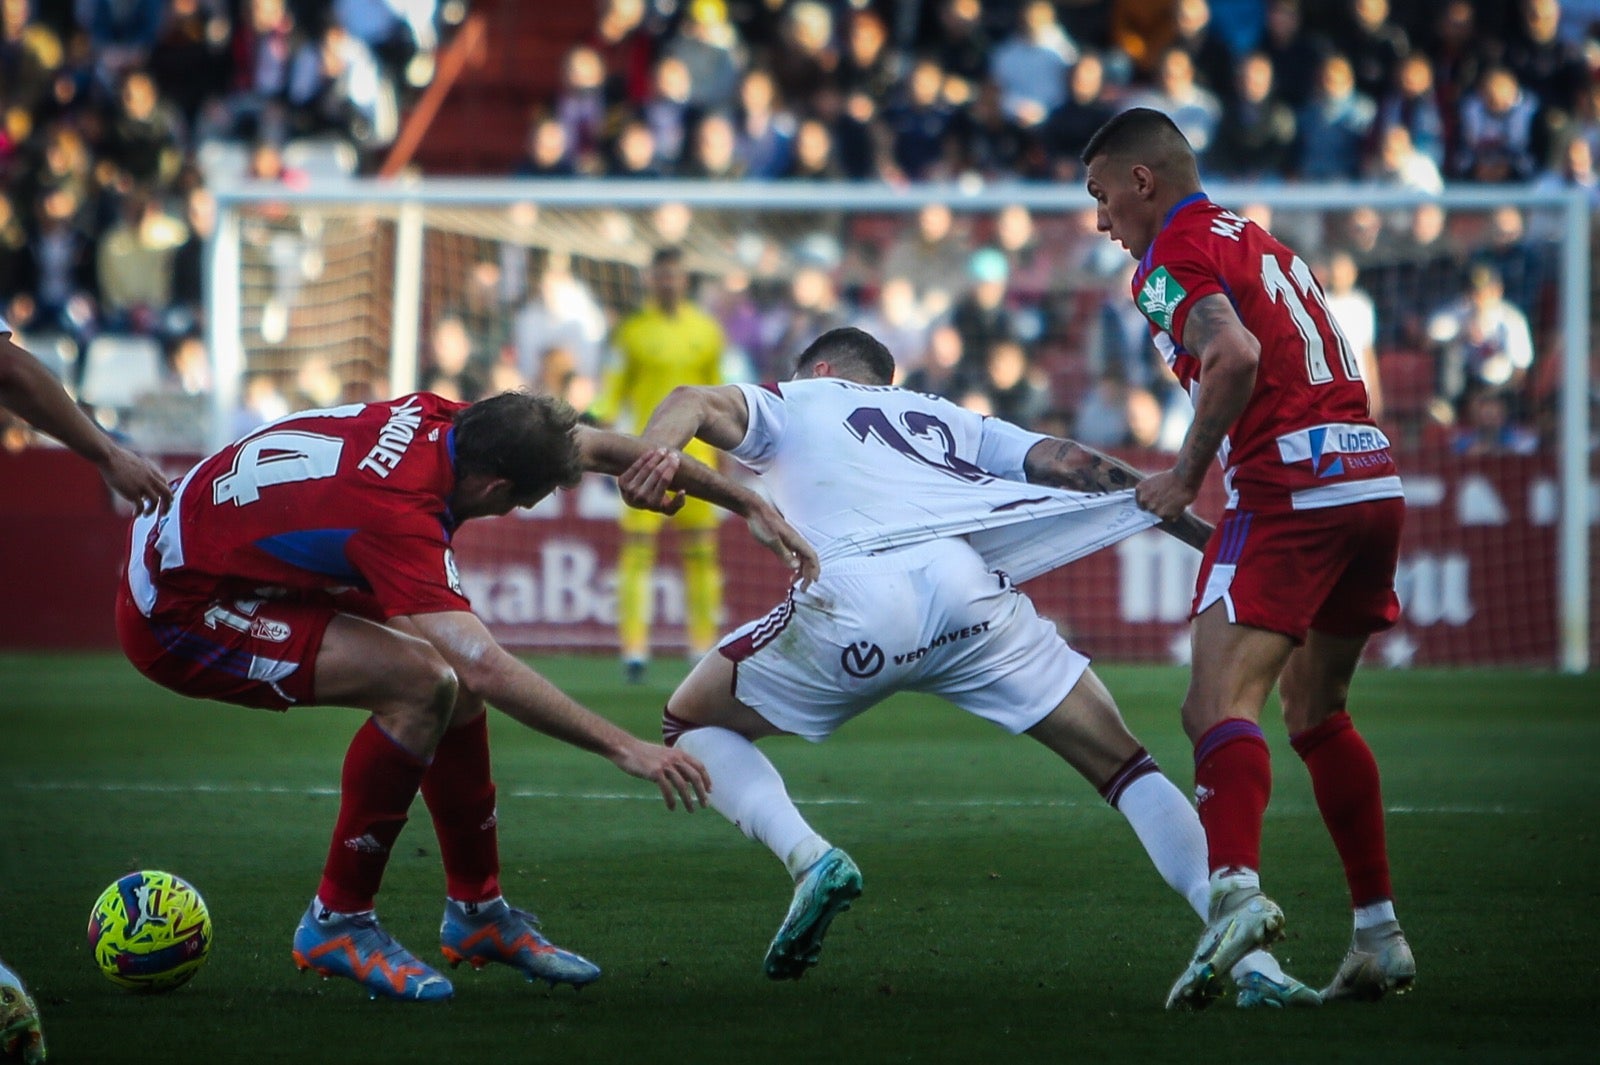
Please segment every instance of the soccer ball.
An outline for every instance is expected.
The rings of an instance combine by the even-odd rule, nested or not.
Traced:
[[[205,903],[197,891],[181,878],[166,872],[147,870],[128,874],[107,887],[92,908],[87,937],[95,961],[102,973],[116,985],[138,992],[168,991],[188,981],[206,961],[212,942],[212,922]]]

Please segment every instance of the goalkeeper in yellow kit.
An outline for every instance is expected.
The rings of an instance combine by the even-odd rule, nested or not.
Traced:
[[[649,296],[644,305],[620,322],[612,335],[613,356],[591,415],[624,431],[637,431],[676,385],[720,385],[720,363],[725,344],[724,332],[713,317],[687,299],[688,278],[680,248],[668,247],[656,251],[647,275]],[[677,527],[684,572],[689,650],[697,658],[715,645],[721,602],[721,579],[716,546],[717,510],[700,500],[690,499],[671,519],[660,513],[624,508],[620,518],[623,540],[619,563],[618,598],[619,641],[627,679],[641,683],[649,656],[653,597],[651,580],[660,528],[669,520]],[[686,454],[715,467],[717,451],[696,440],[683,449]]]

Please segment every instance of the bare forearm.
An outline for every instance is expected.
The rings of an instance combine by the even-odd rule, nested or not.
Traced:
[[[685,454],[670,487],[714,504],[746,518],[761,501],[754,493],[730,480],[717,471]],[[647,441],[623,434],[587,427],[579,427],[580,452],[586,469],[616,476],[626,470],[636,459],[656,445]]]
[[[0,404],[97,465],[105,465],[114,451],[114,443],[73,401],[47,369],[29,354],[7,339],[0,339]]]
[[[523,725],[563,742],[614,761],[635,738],[611,722],[580,705],[532,669],[505,651],[497,648],[463,675],[464,683],[489,703]]]
[[[1084,492],[1108,492],[1124,490],[1135,486],[1147,476],[1129,464],[1072,440],[1050,439],[1039,443],[1030,450],[1025,461],[1025,472],[1030,482]],[[1159,526],[1162,531],[1197,549],[1202,549],[1212,533],[1212,525],[1186,510],[1182,515]]]

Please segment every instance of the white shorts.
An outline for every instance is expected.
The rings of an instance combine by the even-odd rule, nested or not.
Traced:
[[[780,729],[816,741],[898,690],[934,693],[1014,734],[1032,728],[1062,702],[1088,667],[1088,659],[1071,648],[1004,574],[990,570],[965,540],[939,540],[892,552],[829,562],[820,580],[786,600],[766,616],[741,627],[723,640],[718,650],[735,664],[734,695]]]

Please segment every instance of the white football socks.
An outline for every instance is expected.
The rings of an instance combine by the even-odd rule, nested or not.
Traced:
[[[1160,773],[1149,773],[1131,782],[1122,793],[1117,808],[1127,819],[1163,879],[1187,901],[1204,922],[1209,919],[1210,878],[1208,874],[1207,845],[1203,828],[1194,807],[1169,779]],[[1236,981],[1249,972],[1258,972],[1280,984],[1286,976],[1276,959],[1263,949],[1244,956],[1230,971]]]
[[[730,730],[714,727],[696,727],[683,733],[675,746],[699,759],[705,766],[713,782],[710,805],[739,828],[748,837],[765,845],[782,861],[795,880],[831,846],[809,826],[794,805],[776,768],[749,740]]]
[[[1380,925],[1397,922],[1393,901],[1387,900],[1354,909],[1354,927],[1357,932]]]

